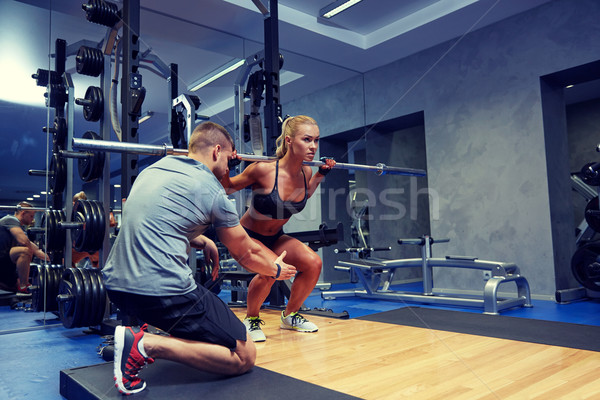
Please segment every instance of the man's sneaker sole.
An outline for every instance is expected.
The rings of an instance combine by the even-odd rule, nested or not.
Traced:
[[[140,392],[145,389],[146,385],[144,381],[140,388],[135,389],[131,390],[126,388],[123,384],[123,378],[121,368],[122,359],[123,355],[123,348],[125,341],[125,334],[127,328],[124,326],[118,326],[115,328],[114,343],[114,373],[115,385],[120,393],[128,395],[133,394]],[[128,358],[129,354],[126,355]]]

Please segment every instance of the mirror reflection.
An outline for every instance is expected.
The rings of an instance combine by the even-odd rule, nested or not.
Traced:
[[[263,66],[264,53],[262,16],[256,13],[256,31],[242,37],[192,21],[182,10],[167,9],[164,5],[142,6],[139,13],[138,60],[135,70],[136,99],[124,100],[122,96],[124,42],[122,25],[111,20],[110,12],[96,20],[94,10],[77,3],[57,1],[6,1],[1,2],[2,49],[11,49],[0,54],[1,76],[0,111],[3,121],[11,121],[4,126],[6,143],[1,149],[2,183],[0,190],[0,205],[14,206],[23,200],[39,209],[30,228],[23,227],[30,241],[47,253],[49,261],[34,257],[31,263],[29,282],[33,284],[34,300],[15,302],[20,309],[33,310],[34,316],[19,324],[3,319],[0,323],[0,330],[60,322],[60,301],[56,300],[65,266],[77,266],[91,270],[101,268],[119,228],[122,203],[136,174],[160,157],[146,154],[97,153],[71,148],[71,138],[117,141],[133,132],[135,137],[124,138],[146,144],[185,147],[185,138],[193,126],[207,118],[226,127],[235,134],[238,150],[247,154],[270,155],[265,147],[257,152],[242,131],[239,114],[250,113],[250,96],[242,96],[247,89],[248,77]],[[300,96],[359,74],[355,71],[281,49],[280,77],[283,94]],[[86,233],[81,227],[89,220],[94,221],[99,233]],[[9,304],[17,299],[8,286],[1,293]],[[235,68],[211,82],[206,80],[227,67]],[[132,110],[123,117],[123,103],[128,101]],[[1,214],[14,216],[14,210],[6,209]],[[303,79],[316,69],[310,81]],[[120,10],[122,2],[114,2]]]

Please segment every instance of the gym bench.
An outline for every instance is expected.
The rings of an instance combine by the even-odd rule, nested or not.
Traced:
[[[364,289],[356,290],[324,291],[321,295],[323,299],[333,299],[341,297],[357,297],[396,301],[403,301],[465,306],[483,307],[484,314],[498,315],[500,311],[517,306],[532,307],[531,302],[529,285],[525,277],[521,276],[518,266],[513,263],[479,260],[473,257],[449,256],[442,258],[431,258],[431,245],[435,242],[448,242],[448,239],[435,240],[428,236],[416,239],[399,239],[398,244],[407,244],[420,245],[422,249],[422,258],[388,260],[368,258],[373,249],[357,248],[339,251],[352,253],[352,261],[341,261],[334,268],[338,270],[347,271],[357,276]],[[433,294],[433,267],[474,269],[486,271],[490,271],[490,277],[485,284],[482,297],[456,294]],[[423,276],[423,293],[396,291],[390,289],[396,268],[421,267]],[[515,282],[517,289],[517,297],[502,299],[498,299],[498,289],[500,285],[508,282]]]

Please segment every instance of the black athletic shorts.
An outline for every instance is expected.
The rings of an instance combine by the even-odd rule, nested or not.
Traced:
[[[161,329],[168,333],[173,337],[222,345],[232,350],[236,348],[236,340],[246,341],[247,336],[245,326],[219,297],[202,286],[198,286],[195,290],[184,295],[170,296],[147,296],[111,290],[107,291],[110,299],[123,313],[137,318],[144,322]]]
[[[280,237],[284,235],[284,233],[283,229],[282,229],[275,234],[276,235],[268,236],[262,235],[244,227],[245,230],[251,238],[255,239],[264,244],[267,248],[272,249],[275,243]]]
[[[16,265],[12,261],[9,254],[0,257],[0,282],[9,287],[14,287],[16,288],[18,276],[16,269]]]

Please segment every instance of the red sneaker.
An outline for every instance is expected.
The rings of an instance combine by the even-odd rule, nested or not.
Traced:
[[[143,356],[140,350],[140,342],[144,335],[144,330],[136,327],[117,326],[115,330],[114,373],[115,385],[122,394],[133,394],[142,391],[146,386],[145,381],[138,377],[138,373],[145,365],[153,363],[154,359]]]
[[[29,282],[27,285],[23,286],[22,287],[17,284],[17,287],[16,292],[18,296],[22,297],[22,296],[26,297],[31,296],[31,291],[29,290],[32,285]]]

